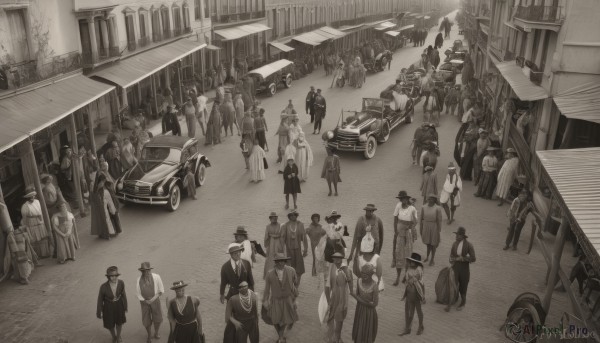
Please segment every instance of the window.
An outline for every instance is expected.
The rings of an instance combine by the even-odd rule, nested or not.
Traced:
[[[162,27],[163,39],[167,39],[171,37],[171,33],[170,28],[171,28],[170,17],[169,9],[165,6],[164,6],[162,7],[161,8],[161,14],[160,12],[162,23]]]
[[[184,3],[182,7],[183,9],[183,13],[182,11],[183,17],[183,23],[184,31],[186,32],[190,32],[190,18],[189,7],[187,3]]]
[[[136,46],[135,31],[134,22],[134,18],[132,14],[127,14],[125,17],[125,22],[126,32],[127,36],[128,50],[132,51],[135,50]]]
[[[162,38],[161,30],[160,25],[160,15],[159,10],[156,9],[152,10],[152,38],[153,42],[159,42]]]
[[[173,26],[174,36],[179,36],[182,32],[181,10],[179,7],[173,6],[172,10],[173,20]]]
[[[86,19],[79,20],[79,25],[80,37],[82,49],[82,56],[85,63],[93,63],[92,58],[92,51],[90,38],[89,25]]]
[[[12,57],[11,63],[17,63],[30,60],[31,56],[30,55],[28,39],[26,29],[26,11],[23,9],[19,9],[15,10],[5,10],[3,16],[0,10],[0,40],[5,44],[4,47],[7,51],[2,53],[10,54]]]
[[[201,20],[201,0],[195,0],[194,3],[195,20],[197,21]]]

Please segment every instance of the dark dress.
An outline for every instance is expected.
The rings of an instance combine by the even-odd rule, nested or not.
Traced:
[[[176,322],[175,327],[172,328],[168,339],[168,343],[200,343],[200,339],[199,326],[196,317],[196,313],[198,310],[199,304],[199,300],[193,299],[188,295],[186,298],[186,303],[182,312],[179,312],[175,298],[170,302],[168,310]]]
[[[97,303],[97,316],[102,315],[103,323],[104,327],[108,329],[113,329],[117,325],[123,325],[126,321],[125,313],[127,310],[127,299],[125,291],[125,286],[122,280],[117,281],[116,295],[114,295],[108,281],[102,284],[99,291]]]
[[[358,302],[357,301],[352,332],[352,339],[354,342],[367,343],[371,343],[375,341],[378,328],[378,315],[375,307],[369,307]],[[375,282],[369,289],[365,290],[362,286],[362,281],[360,278],[357,282],[356,292],[358,297],[365,301],[373,302],[375,298],[375,293],[377,290],[377,285]]]
[[[298,168],[295,163],[290,167],[288,164],[284,169],[283,175],[284,181],[284,194],[294,194],[301,193],[300,182],[298,176]],[[292,173],[296,175],[292,179],[288,178]]]

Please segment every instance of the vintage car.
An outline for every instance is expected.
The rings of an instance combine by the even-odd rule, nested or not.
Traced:
[[[342,111],[341,121],[335,129],[324,133],[323,138],[326,142],[327,146],[339,151],[344,151],[363,152],[366,159],[374,158],[378,143],[384,143],[389,139],[391,131],[402,123],[408,123],[412,122],[412,115],[414,111],[412,100],[408,102],[405,109],[401,111],[395,111],[389,107],[389,102],[384,99],[376,98],[363,98],[362,103],[362,109],[359,111]],[[347,117],[344,121],[344,113],[353,113],[354,115]]]
[[[174,211],[178,209],[184,189],[183,183],[187,166],[193,170],[195,186],[200,188],[206,181],[206,168],[210,167],[210,163],[207,158],[199,152],[199,144],[196,139],[185,137],[168,135],[155,137],[145,144],[142,150],[140,159],[135,165],[125,172],[123,176],[116,181],[116,196],[124,202],[166,206],[169,211]]]
[[[384,71],[392,57],[392,53],[390,50],[386,50],[376,55],[374,59],[365,61],[364,65],[367,71],[373,72],[377,72]]]
[[[293,62],[286,59],[281,59],[279,60],[250,71],[248,72],[248,76],[253,77],[256,87],[256,93],[266,93],[270,96],[276,94],[278,88],[282,85],[286,88],[290,88],[293,80]]]
[[[454,82],[456,78],[456,75],[461,73],[464,61],[460,60],[451,60],[442,64],[438,68],[437,73],[442,76],[443,81],[448,82]]]

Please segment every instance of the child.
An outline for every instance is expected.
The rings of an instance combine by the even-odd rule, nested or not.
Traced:
[[[421,304],[425,304],[423,276],[423,267],[420,254],[416,253],[412,253],[410,257],[406,258],[408,263],[408,269],[406,270],[405,277],[406,288],[402,300],[405,300],[405,324],[406,324],[404,332],[400,334],[401,336],[410,334],[415,309],[417,313],[419,321],[419,325],[417,335],[421,335],[424,329],[423,322],[423,313],[421,308]]]
[[[317,276],[315,250],[317,246],[320,242],[321,238],[327,232],[323,228],[319,222],[320,220],[320,215],[315,213],[311,217],[311,223],[306,230],[311,242],[311,247],[313,258],[312,272],[312,276]]]
[[[194,174],[192,171],[191,167],[189,165],[185,167],[185,174],[186,174],[183,181],[183,184],[188,196],[195,200],[197,199],[196,195],[195,178]]]

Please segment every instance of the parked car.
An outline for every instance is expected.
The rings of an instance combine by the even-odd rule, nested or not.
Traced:
[[[248,76],[253,77],[256,85],[256,93],[266,93],[270,96],[276,94],[278,88],[282,85],[286,88],[290,88],[293,80],[294,63],[286,59],[281,59],[248,72]]]
[[[386,50],[376,55],[373,60],[369,60],[365,61],[364,65],[367,70],[368,71],[373,72],[377,72],[384,71],[392,57],[392,53],[390,50]]]
[[[395,111],[390,108],[389,101],[379,98],[363,98],[362,103],[362,109],[359,111],[342,111],[341,125],[338,121],[338,125],[334,130],[326,131],[322,138],[326,141],[327,146],[340,151],[346,151],[363,152],[365,158],[369,159],[374,158],[378,143],[384,143],[389,139],[391,131],[402,123],[411,123],[414,112],[414,108],[412,100],[407,103],[405,109],[400,111]],[[353,113],[353,115],[344,119],[343,117],[344,113]]]
[[[442,64],[438,68],[437,73],[441,75],[444,82],[454,82],[456,78],[456,75],[461,73],[464,61],[460,60],[451,60]]]
[[[206,168],[211,166],[206,156],[199,152],[199,144],[197,139],[178,136],[157,136],[144,145],[139,161],[117,180],[116,194],[119,199],[126,202],[166,206],[169,211],[174,211],[178,209],[184,189],[183,183],[186,167],[190,166],[194,173],[195,186],[200,188],[206,181]]]

